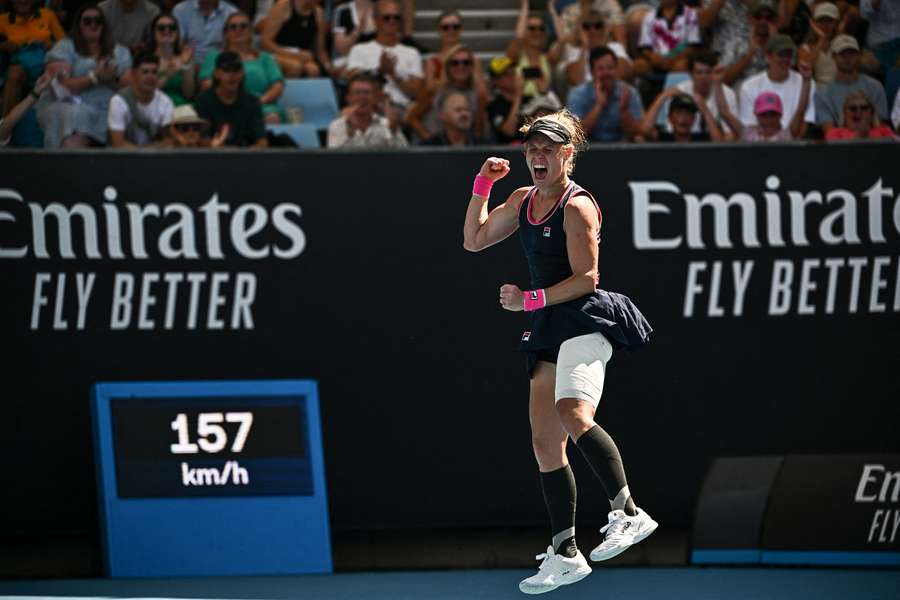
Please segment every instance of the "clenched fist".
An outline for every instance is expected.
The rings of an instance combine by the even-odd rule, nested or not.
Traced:
[[[518,286],[511,284],[505,284],[500,287],[500,303],[503,308],[510,311],[520,311],[524,310],[524,303],[523,292]]]
[[[505,159],[493,157],[489,157],[485,162],[479,172],[480,175],[490,179],[492,182],[496,182],[506,176],[510,171],[509,161]]]

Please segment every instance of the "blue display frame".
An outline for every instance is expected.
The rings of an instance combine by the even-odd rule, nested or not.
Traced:
[[[97,383],[91,389],[92,418],[98,483],[98,496],[105,572],[112,577],[135,577],[269,575],[313,573],[330,573],[332,569],[330,534],[317,383],[311,380],[244,380],[240,381],[196,381]],[[179,498],[118,498],[116,481],[116,463],[111,405],[111,399],[171,398],[175,400],[187,396],[198,398],[272,397],[299,396],[305,400],[308,447],[312,470],[313,494],[302,496],[274,496]]]

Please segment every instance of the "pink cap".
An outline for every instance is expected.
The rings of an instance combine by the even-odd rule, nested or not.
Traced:
[[[774,92],[764,92],[757,96],[754,102],[754,114],[759,115],[768,112],[776,112],[780,115],[783,114],[783,108],[781,98]]]

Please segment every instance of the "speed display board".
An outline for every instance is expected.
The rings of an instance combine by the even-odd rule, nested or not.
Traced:
[[[152,383],[102,383],[94,385],[92,397],[105,563],[109,576],[150,576],[272,574],[331,572],[329,529],[317,392],[314,381],[279,380],[275,381],[166,382]]]

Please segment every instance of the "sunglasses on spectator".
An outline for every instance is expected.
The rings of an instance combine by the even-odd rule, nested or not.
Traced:
[[[593,30],[601,30],[603,27],[603,23],[599,22],[586,22],[582,24],[582,29],[586,31]]]
[[[239,72],[243,70],[243,66],[239,64],[229,64],[218,68],[227,73],[232,73]]]
[[[99,16],[94,17],[92,16],[86,16],[82,17],[80,21],[82,25],[89,26],[99,26],[103,25],[103,18]]]
[[[199,123],[186,123],[182,124],[176,124],[175,127],[176,130],[181,133],[196,132],[201,132],[203,129],[203,125]]]
[[[449,66],[453,67],[464,66],[469,67],[467,66],[472,66],[473,62],[471,59],[456,59],[448,61]]]
[[[226,30],[231,31],[243,31],[249,29],[249,22],[235,22],[237,23],[232,23],[226,26]]]
[[[386,22],[392,21],[396,22],[400,22],[402,20],[402,16],[399,14],[390,14],[384,14],[379,17]]]
[[[542,32],[546,30],[545,26],[543,25],[528,25],[527,28],[530,31],[540,31]]]
[[[864,104],[859,105],[848,105],[847,110],[853,113],[865,113],[871,111],[871,106]]]
[[[457,31],[462,29],[462,23],[448,23],[440,25],[440,29],[444,31]]]
[[[174,23],[162,23],[155,26],[156,31],[164,33],[167,32],[175,32],[177,29],[177,25]]]

